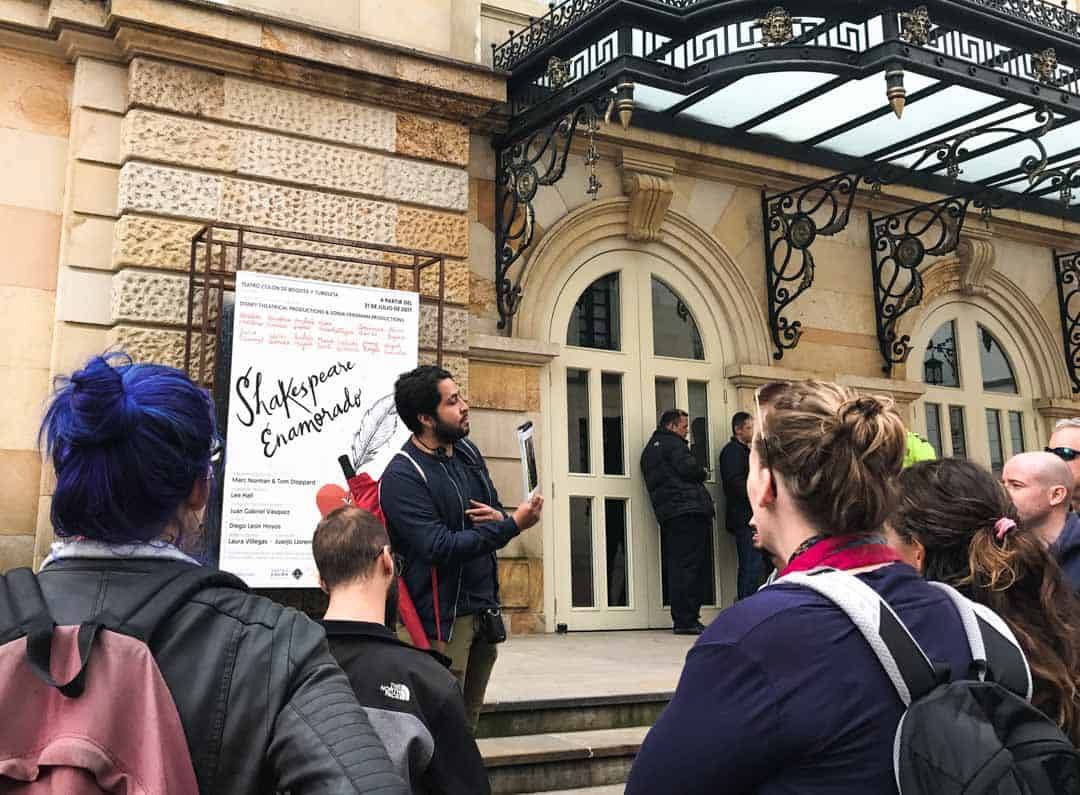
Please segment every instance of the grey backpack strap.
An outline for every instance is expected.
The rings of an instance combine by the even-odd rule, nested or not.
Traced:
[[[905,707],[934,689],[939,682],[934,666],[892,608],[871,588],[853,575],[830,569],[820,569],[812,572],[800,572],[789,574],[777,580],[775,585],[793,584],[808,588],[827,598],[844,611],[867,641],[889,677]]]
[[[987,606],[971,601],[946,583],[930,582],[949,597],[960,615],[969,644],[975,675],[980,681],[984,681],[988,671],[992,680],[1030,702],[1033,690],[1031,671],[1023,651],[1013,633],[1002,619]]]
[[[396,451],[393,457],[401,456],[410,462],[416,470],[425,484],[427,486],[427,477],[423,470],[420,466],[409,454],[402,450]],[[380,478],[377,489],[380,506],[382,502],[381,498],[382,478]]]

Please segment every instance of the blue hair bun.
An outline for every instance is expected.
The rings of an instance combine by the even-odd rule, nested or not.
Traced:
[[[57,477],[51,508],[52,527],[58,535],[81,535],[100,540],[119,543],[150,540],[161,535],[185,505],[197,481],[207,477],[211,445],[216,437],[213,404],[208,394],[180,370],[162,365],[134,362],[123,352],[94,357],[69,377],[58,377],[56,390],[41,427]]]
[[[125,389],[124,374],[132,365],[131,359],[125,354],[108,354],[93,358],[81,369],[70,375],[71,394],[70,401],[71,420],[69,443],[79,445],[102,445],[122,440],[133,428],[138,421],[139,409],[135,397]]]

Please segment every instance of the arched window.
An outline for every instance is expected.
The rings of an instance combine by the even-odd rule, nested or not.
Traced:
[[[968,457],[986,465],[996,474],[1000,474],[1004,462],[1010,457],[1027,449],[1033,428],[1031,395],[1024,395],[1007,350],[997,335],[987,327],[988,321],[973,306],[953,305],[953,316],[938,325],[922,350],[922,375],[927,388],[921,408],[926,436],[940,456]]]
[[[659,356],[700,360],[705,358],[703,343],[696,323],[685,303],[673,290],[661,281],[653,276],[651,283],[654,355]]]
[[[567,333],[566,344],[581,347],[616,351],[621,350],[620,330],[620,286],[619,273],[615,272],[601,277],[593,282],[580,296],[571,315]]]

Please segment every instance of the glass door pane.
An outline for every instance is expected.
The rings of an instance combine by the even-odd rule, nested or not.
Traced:
[[[1022,412],[1016,411],[1009,411],[1009,424],[1011,444],[1011,452],[1013,456],[1025,451],[1025,443],[1023,427],[1023,416]]]
[[[590,473],[589,408],[589,370],[567,368],[567,388],[569,473]]]
[[[605,499],[605,522],[607,589],[607,603],[609,607],[629,607],[627,535],[627,501],[622,499]]]
[[[670,409],[676,408],[676,384],[675,379],[669,378],[657,377],[655,380],[656,414],[657,423],[664,412]]]
[[[572,607],[595,607],[593,562],[592,498],[575,496],[570,498],[570,539]]]
[[[965,424],[964,417],[964,409],[960,406],[949,406],[949,418],[951,442],[951,455],[957,457],[967,457]]]
[[[928,403],[925,406],[927,434],[927,439],[933,447],[938,458],[943,457],[942,437],[940,404]]]
[[[1003,467],[1004,458],[1001,434],[1000,411],[993,409],[986,409],[987,434],[990,458],[990,469],[996,475],[1000,475]]]
[[[622,375],[618,373],[605,373],[601,377],[603,464],[603,474],[608,475],[625,475],[624,449]]]
[[[702,381],[688,381],[688,409],[690,428],[690,449],[699,465],[712,472],[709,433],[708,394],[707,383]]]

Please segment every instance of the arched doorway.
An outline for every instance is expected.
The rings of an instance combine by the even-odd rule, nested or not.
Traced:
[[[767,323],[752,286],[717,240],[686,216],[669,208],[658,240],[640,244],[628,241],[628,199],[615,198],[588,203],[566,216],[548,230],[531,256],[523,280],[523,300],[514,325],[514,337],[559,344],[560,354],[547,365],[541,379],[541,479],[548,502],[543,523],[545,614],[549,631],[561,624],[577,629],[671,627],[669,611],[664,606],[658,531],[638,465],[641,448],[654,429],[657,379],[674,379],[676,400],[690,410],[691,382],[705,383],[710,464],[715,471],[720,448],[728,440],[730,414],[737,409],[735,389],[723,378],[726,368],[737,363],[762,366],[770,364]],[[570,472],[568,370],[589,370],[588,387],[570,387],[589,394],[589,420],[603,426],[604,371],[609,372],[607,394],[615,394],[613,374],[621,374],[624,476]],[[571,316],[586,290],[602,277],[620,272],[619,322],[622,339],[619,351],[566,345]],[[705,360],[653,355],[652,312],[653,277],[668,288],[667,307],[678,317],[680,300],[698,329]],[[570,496],[590,497],[588,533],[578,532],[578,558],[591,560],[592,587],[579,586],[579,594],[593,593],[593,607],[573,607]],[[714,535],[716,603],[729,605],[735,594],[736,557],[732,537],[722,528],[723,504],[717,484],[710,483],[719,519]],[[626,507],[626,598],[607,589],[612,578],[607,556],[607,498],[625,501],[612,507],[615,526],[620,520],[617,511]],[[603,462],[603,433],[588,442],[591,458]],[[617,563],[619,533],[613,533],[612,562]],[[604,549],[602,573],[598,552]],[[583,514],[580,501],[573,508]]]
[[[549,329],[550,340],[563,345],[562,354],[551,364],[550,417],[554,493],[548,496],[556,533],[553,547],[556,620],[572,629],[621,629],[671,626],[661,562],[660,535],[639,470],[639,456],[664,409],[681,408],[690,414],[692,452],[712,471],[724,441],[728,401],[723,380],[724,342],[702,294],[687,275],[653,252],[629,249],[605,251],[587,259],[571,274],[556,302]],[[707,549],[701,552],[711,562],[701,584],[707,606],[702,619],[707,621],[730,596],[725,576],[735,565],[731,542],[717,523]],[[706,485],[721,510],[721,490],[714,476]]]

